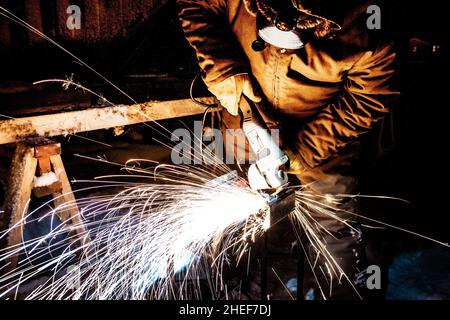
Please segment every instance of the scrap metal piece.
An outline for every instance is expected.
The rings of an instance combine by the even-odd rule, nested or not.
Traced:
[[[280,192],[270,195],[268,202],[270,218],[270,226],[272,226],[279,222],[288,216],[295,208],[295,192],[291,189],[285,189]]]

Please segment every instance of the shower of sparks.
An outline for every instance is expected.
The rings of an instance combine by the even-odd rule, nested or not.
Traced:
[[[44,236],[22,241],[20,245],[0,250],[0,299],[22,298],[31,299],[203,299],[205,294],[216,299],[228,299],[228,288],[222,272],[224,266],[240,262],[245,256],[250,260],[248,249],[271,225],[265,198],[250,189],[248,182],[225,165],[218,164],[207,167],[189,166],[155,165],[151,160],[149,167],[142,167],[146,160],[132,160],[122,168],[130,173],[116,178],[124,177],[151,180],[144,182],[96,181],[95,185],[78,191],[96,191],[102,194],[79,198],[75,203],[68,203],[50,210],[43,216],[36,218],[35,213],[42,211],[48,202],[26,215],[22,221],[0,234],[0,240],[7,237],[10,230],[47,219],[52,222],[50,231]],[[341,218],[341,213],[415,235],[448,247],[449,245],[411,231],[341,209],[340,203],[363,197],[402,200],[384,196],[342,195],[319,195],[306,186],[291,186],[296,191],[296,205],[289,217],[294,227],[293,232],[301,231],[318,258],[312,262],[304,247],[305,257],[316,279],[322,298],[326,299],[330,294],[334,284],[343,281],[350,283],[358,294],[358,289],[351,279],[353,275],[346,275],[338,263],[339,258],[332,255],[322,237],[324,233],[330,233],[315,218],[316,214],[337,220],[355,233],[360,233],[349,220]],[[67,225],[65,221],[58,221],[57,212],[75,205],[80,208],[81,219],[87,228],[80,248],[71,247],[70,231],[80,226]],[[319,257],[325,262],[320,267],[328,281],[328,288],[322,288],[315,271]],[[18,267],[6,272],[11,256],[20,256]],[[102,158],[94,159],[80,155],[85,158],[113,165],[123,166]],[[122,189],[108,194],[100,191],[107,188]],[[303,247],[302,237],[298,233],[299,242]]]
[[[227,183],[211,183],[217,176],[198,168],[164,166],[151,175],[155,183],[136,183],[125,186],[124,190],[116,194],[82,198],[77,202],[88,230],[86,234],[91,240],[78,249],[72,249],[64,236],[68,230],[63,227],[64,223],[55,225],[50,232],[42,237],[26,241],[18,248],[8,248],[0,254],[0,261],[6,262],[13,254],[23,256],[18,267],[0,278],[0,298],[6,298],[14,294],[20,285],[35,277],[51,274],[46,282],[28,294],[27,299],[169,299],[200,298],[201,293],[197,286],[202,279],[207,282],[213,295],[219,294],[223,287],[220,272],[229,250],[245,251],[247,243],[263,232],[266,224],[264,210],[266,202],[258,193],[253,193],[243,178],[236,177]],[[49,252],[56,252],[59,248],[60,254],[50,259],[43,259]],[[55,220],[56,210],[51,210],[44,218]],[[31,223],[33,212],[24,219]],[[8,229],[1,237],[7,236]],[[115,187],[119,184],[110,184]],[[69,203],[63,206],[74,205]]]
[[[347,275],[342,269],[337,260],[338,257],[334,257],[327,248],[327,244],[322,238],[323,233],[330,233],[330,231],[324,228],[314,217],[313,212],[327,218],[333,219],[346,226],[356,234],[360,232],[348,221],[341,218],[337,213],[342,210],[338,209],[340,202],[348,200],[349,196],[333,196],[328,194],[323,196],[318,195],[312,192],[304,191],[297,191],[296,196],[296,207],[291,216],[291,220],[294,226],[294,231],[302,230],[309,244],[316,254],[316,261],[311,261],[304,247],[301,248],[304,250],[306,260],[313,273],[321,295],[324,300],[330,295],[335,281],[341,282],[342,279],[350,284],[358,296],[362,298],[350,277],[352,275]],[[320,257],[325,263],[319,268],[326,268],[326,272],[323,270],[325,278],[327,278],[329,286],[328,287],[329,292],[324,292],[324,288],[322,288],[314,270]],[[351,212],[343,211],[346,213],[351,215]]]
[[[68,234],[76,225],[66,226],[64,221],[58,222],[57,211],[76,204],[68,203],[47,212],[44,216],[34,217],[36,212],[44,210],[46,204],[25,216],[22,222],[29,224],[46,219],[52,221],[51,231],[43,236],[24,241],[21,245],[0,250],[1,273],[6,269],[10,257],[16,255],[20,257],[18,267],[0,276],[0,299],[16,298],[19,292],[22,299],[199,299],[211,297],[215,299],[226,299],[229,289],[221,274],[224,266],[240,262],[248,253],[251,244],[267,230],[269,217],[265,198],[250,189],[247,181],[223,165],[211,169],[204,167],[161,165],[147,168],[136,165],[137,161],[132,161],[133,166],[123,167],[131,174],[117,177],[139,178],[150,178],[145,182],[98,181],[92,186],[78,191],[99,191],[103,188],[121,188],[123,191],[78,198],[76,203],[87,229],[82,247],[71,248]],[[314,212],[335,219],[357,232],[353,226],[337,214],[339,202],[350,199],[355,196],[319,196],[303,187],[296,190],[296,207],[289,216],[296,230],[302,230],[311,246],[325,261],[321,271],[327,275],[330,285],[328,291],[336,281],[347,281],[353,285],[350,275],[344,273],[335,257],[329,252],[322,238],[323,232],[328,233],[314,217]],[[36,279],[41,279],[40,284],[24,291],[22,286],[28,287]],[[326,299],[329,294],[318,282],[322,297]],[[0,235],[0,239],[6,237],[16,224]],[[313,270],[317,262],[307,260]],[[220,180],[226,174],[228,179]]]

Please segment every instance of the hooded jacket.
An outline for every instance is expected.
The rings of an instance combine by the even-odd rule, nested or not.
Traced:
[[[369,16],[367,9],[371,2],[353,0],[345,1],[325,0],[307,1],[315,4],[314,14],[328,14],[327,19],[331,19],[341,27],[333,39],[312,39],[302,49],[295,51],[286,51],[269,45],[262,51],[257,52],[252,49],[252,42],[257,38],[256,17],[249,9],[249,0],[177,0],[179,8],[179,15],[186,38],[195,50],[206,85],[214,85],[233,75],[244,72],[252,74],[271,108],[281,121],[281,126],[289,127],[289,131],[294,131],[295,139],[290,142],[302,167],[306,169],[318,166],[370,130],[389,113],[392,102],[398,93],[393,87],[394,63],[396,55],[393,44],[380,38],[365,25]]]

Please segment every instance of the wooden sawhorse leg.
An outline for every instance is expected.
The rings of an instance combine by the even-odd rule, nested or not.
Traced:
[[[46,139],[33,139],[18,143],[12,161],[10,178],[5,199],[5,208],[2,230],[10,229],[6,242],[6,247],[13,251],[22,244],[25,220],[32,191],[36,197],[52,195],[56,213],[66,228],[70,242],[73,247],[84,246],[90,241],[79,212],[61,157],[61,149],[60,144]],[[20,251],[10,256],[8,263],[5,267],[5,273],[14,270],[17,266]],[[54,179],[47,185],[36,185],[34,182],[37,175],[41,176],[45,174],[51,175]]]

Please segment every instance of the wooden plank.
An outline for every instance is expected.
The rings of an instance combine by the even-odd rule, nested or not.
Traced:
[[[3,17],[1,18],[0,19],[0,42],[3,46],[5,48],[9,48],[11,44],[11,37],[9,24],[9,20]],[[0,6],[5,7],[7,7],[7,0],[0,0]],[[6,61],[1,61],[4,62]]]
[[[5,200],[5,212],[3,213],[1,229],[5,229],[9,226],[18,225],[9,232],[7,239],[7,247],[13,249],[12,247],[21,245],[23,236],[23,218],[27,211],[29,201],[38,160],[33,157],[34,149],[26,144],[18,143],[12,162],[11,174],[8,185],[8,188]],[[11,256],[8,260],[8,264],[5,268],[5,272],[15,269],[18,259],[18,253]]]
[[[56,193],[61,192],[62,188],[62,184],[61,181],[56,181],[51,184],[47,186],[38,187],[34,187],[33,190],[33,195],[38,198],[44,197],[45,196],[52,195]]]
[[[39,160],[38,158],[38,162],[39,174],[41,175],[45,173],[49,173],[51,170],[51,166],[50,159],[48,158],[40,158]]]
[[[115,106],[68,112],[7,120],[0,121],[0,144],[10,143],[21,140],[28,137],[48,137],[71,134],[134,124],[201,114],[205,111],[205,107],[197,104],[189,99],[179,99],[181,100],[159,101],[152,101],[140,104],[128,105],[117,105]],[[197,99],[210,105],[216,101],[213,97]]]
[[[90,239],[80,215],[74,194],[73,194],[60,154],[49,157],[55,173],[58,177],[60,182],[62,183],[62,190],[53,194],[53,200],[56,212],[67,230],[68,231],[69,239],[73,247],[77,248],[81,247],[84,248],[90,241]]]
[[[54,142],[50,143],[48,143],[43,145],[39,145],[35,146],[34,151],[35,149],[34,157],[38,159],[44,158],[48,158],[49,156],[61,154],[61,147],[60,143]]]
[[[41,9],[41,0],[27,0],[24,5],[25,7],[25,18],[28,23],[41,32],[44,32],[43,25]],[[44,42],[46,40],[41,37],[37,35],[33,32],[29,31],[28,34],[28,40],[30,45],[35,45],[35,44]]]

